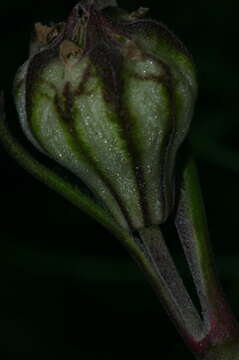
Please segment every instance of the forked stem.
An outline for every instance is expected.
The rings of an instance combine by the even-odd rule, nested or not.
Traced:
[[[189,347],[192,347],[203,339],[205,335],[202,321],[197,310],[194,305],[180,276],[162,235],[159,227],[149,227],[141,230],[134,236],[140,252],[137,260],[147,273],[150,277],[150,280],[168,314]]]
[[[239,329],[234,316],[226,300],[215,271],[214,260],[210,244],[205,212],[195,165],[193,159],[188,159],[184,168],[181,189],[175,224],[180,238],[199,297],[206,334],[204,341],[204,353],[212,349],[207,355],[206,360],[216,359],[229,360],[239,359]]]
[[[181,189],[175,223],[189,266],[198,294],[202,312],[201,316],[195,307],[181,278],[165,242],[159,227],[151,227],[143,229],[134,234],[134,241],[138,250],[133,249],[133,255],[149,276],[151,282],[168,314],[178,330],[188,347],[197,359],[204,360],[239,360],[239,329],[235,319],[227,303],[215,271],[212,253],[208,237],[208,233],[201,194],[194,162],[190,159],[186,164],[181,185]]]

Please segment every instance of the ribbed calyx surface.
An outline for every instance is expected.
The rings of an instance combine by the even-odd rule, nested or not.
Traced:
[[[17,73],[14,87],[16,104],[23,130],[31,142],[42,152],[80,178],[109,212],[114,220],[125,230],[136,230],[149,226],[163,223],[174,208],[174,173],[177,151],[188,133],[197,90],[194,69],[190,56],[180,41],[163,25],[153,20],[142,18],[147,10],[142,8],[130,14],[118,8],[115,1],[107,1],[81,1],[73,10],[66,22],[50,26],[36,24],[37,41],[32,45],[30,57]]]

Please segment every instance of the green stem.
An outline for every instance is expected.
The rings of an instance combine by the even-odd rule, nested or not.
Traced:
[[[136,242],[138,249],[134,249],[132,254],[135,258],[136,250],[138,254],[136,259],[140,266],[143,267],[149,277],[150,281],[159,297],[164,307],[180,333],[188,345],[192,343],[201,341],[205,335],[202,320],[201,320],[197,310],[192,302],[190,297],[179,274],[169,251],[166,245],[159,227],[148,227],[140,230],[137,235],[134,235],[134,242]]]
[[[214,345],[218,349],[225,344],[239,341],[239,329],[235,319],[227,303],[216,274],[213,255],[209,240],[208,230],[203,202],[195,164],[192,159],[189,159],[184,169],[181,190],[176,218],[176,226],[190,269],[198,294],[201,306],[203,319],[206,331],[205,346],[214,349]]]

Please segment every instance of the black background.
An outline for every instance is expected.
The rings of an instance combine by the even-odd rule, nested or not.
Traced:
[[[25,172],[1,147],[0,152],[0,196],[1,202],[0,249],[0,354],[2,359],[17,359],[21,354],[27,359],[101,359],[173,359],[178,358],[193,359],[164,313],[158,300],[142,274],[121,245],[99,224]],[[239,244],[238,240],[239,168],[239,95],[238,9],[235,2],[181,0],[177,2],[128,1],[120,0],[121,7],[132,11],[141,6],[151,7],[151,16],[167,24],[185,44],[193,55],[198,74],[199,86],[199,95],[190,137],[193,150],[197,159],[211,236],[221,279],[235,314],[239,316]],[[18,121],[11,102],[11,85],[16,69],[27,59],[29,35],[35,22],[57,21],[65,19],[75,1],[49,1],[33,2],[22,0],[18,2],[0,2],[0,72],[1,86],[5,91],[8,98],[10,121]]]

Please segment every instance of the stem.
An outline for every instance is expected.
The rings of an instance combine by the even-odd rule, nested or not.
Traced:
[[[143,256],[147,260],[146,267],[147,272],[149,275],[149,267],[151,274],[150,279],[153,286],[160,297],[162,303],[173,322],[187,344],[191,346],[192,343],[200,341],[204,336],[203,325],[197,310],[191,300],[189,295],[179,274],[161,233],[159,227],[152,227],[143,229],[138,232],[138,236],[135,236],[135,240],[138,244]],[[140,261],[140,265],[142,266],[143,261]]]
[[[211,247],[209,241],[208,229],[205,214],[196,168],[191,158],[186,165],[183,176],[183,182],[181,190],[175,224],[191,271],[201,304],[203,318],[207,334],[206,339],[205,346],[216,346],[217,347],[221,344],[226,344],[234,341],[238,342],[239,336],[239,329],[235,319],[226,301],[220,284],[217,278]]]

